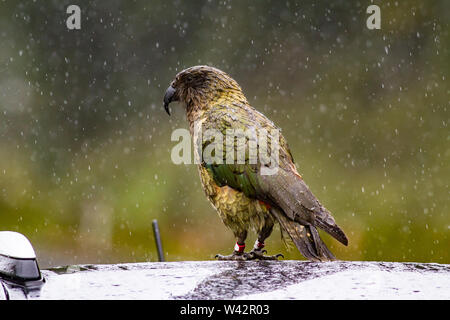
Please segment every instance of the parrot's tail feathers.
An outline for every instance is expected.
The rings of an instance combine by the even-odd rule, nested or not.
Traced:
[[[310,225],[306,226],[302,225],[299,223],[288,218],[276,209],[272,208],[271,211],[279,222],[282,230],[284,230],[290,237],[297,248],[303,256],[312,261],[331,261],[336,259],[334,256],[326,246],[321,239],[316,228]]]
[[[316,214],[316,216],[315,225],[331,235],[332,236],[337,240],[343,244],[347,246],[348,244],[348,240],[345,234],[342,230],[335,222],[335,221],[331,215],[328,211],[328,210],[323,207],[322,206],[320,214]]]
[[[314,242],[316,250],[321,258],[322,261],[331,261],[336,260],[335,256],[332,253],[321,239],[317,230],[315,227],[310,225],[311,226],[306,226],[305,229],[309,229],[311,236],[312,234],[312,239]]]

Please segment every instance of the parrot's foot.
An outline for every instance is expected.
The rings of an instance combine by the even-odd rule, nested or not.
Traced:
[[[218,254],[214,257],[218,260],[235,261],[244,261],[249,259],[246,259],[246,254],[244,253],[239,253],[235,251],[230,255],[224,256],[225,255]]]
[[[284,258],[283,254],[279,254],[268,256],[270,255],[265,255],[263,254],[268,252],[265,250],[253,250],[247,253],[240,253],[240,254],[235,251],[233,254],[225,256],[223,255],[218,254],[214,257],[219,260],[238,261],[260,260],[276,260],[280,257]]]
[[[285,258],[284,257],[282,254],[270,255],[263,255],[268,252],[265,250],[256,250],[254,249],[248,253],[245,254],[247,258],[246,260],[278,260],[279,257]]]

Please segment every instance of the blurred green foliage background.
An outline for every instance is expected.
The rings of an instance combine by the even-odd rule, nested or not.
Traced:
[[[81,1],[81,30],[68,30],[66,7],[74,1],[0,1],[0,230],[14,230],[25,234],[35,246],[41,267],[80,263],[103,263],[153,261],[157,259],[150,222],[158,218],[167,261],[212,259],[215,253],[230,253],[235,241],[204,196],[195,165],[176,165],[171,162],[171,131],[187,127],[183,107],[174,103],[172,118],[163,111],[162,100],[165,90],[177,72],[192,65],[208,64],[226,71],[240,83],[250,103],[281,127],[302,175],[314,193],[332,213],[349,238],[349,247],[344,247],[323,233],[324,240],[339,259],[363,260],[412,261],[450,263],[449,170],[450,148],[449,144],[450,56],[449,1],[178,1]],[[296,250],[285,251],[277,228],[267,243],[268,254],[282,252],[287,259],[303,259]],[[381,7],[381,30],[368,30],[366,8],[373,3]],[[248,240],[251,245],[255,238],[253,233]]]

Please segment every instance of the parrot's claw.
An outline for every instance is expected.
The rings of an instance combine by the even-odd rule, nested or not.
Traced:
[[[253,248],[253,250],[246,254],[247,258],[247,260],[278,260],[279,257],[283,258],[285,257],[281,254],[271,255],[263,255],[268,252],[265,250],[254,250]]]
[[[243,261],[248,260],[245,253],[243,254],[239,254],[235,252],[234,251],[231,255],[223,256],[225,255],[218,254],[214,257],[218,260],[235,261]]]
[[[214,257],[218,260],[239,261],[261,260],[278,260],[279,257],[283,258],[285,257],[281,254],[271,255],[265,255],[263,254],[268,252],[265,250],[253,250],[247,253],[239,254],[235,252],[233,252],[233,254],[225,256],[223,255],[218,254]]]

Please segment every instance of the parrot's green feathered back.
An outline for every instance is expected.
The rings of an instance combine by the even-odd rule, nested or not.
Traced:
[[[279,144],[279,167],[275,174],[269,175],[262,175],[260,171],[261,163],[251,164],[246,151],[245,164],[231,163],[226,163],[226,156],[227,146],[223,146],[223,164],[211,163],[203,164],[219,186],[226,185],[242,192],[248,197],[257,199],[280,207],[289,218],[304,224],[317,225],[329,233],[342,243],[347,244],[347,240],[344,233],[337,226],[329,212],[322,206],[310,190],[296,170],[289,147],[284,137],[280,133],[278,142],[274,142]],[[209,120],[203,122],[202,130],[215,129],[225,135],[226,129],[245,130],[278,130],[272,122],[263,115],[249,106],[232,103],[225,104],[224,100],[218,105],[212,104],[208,110],[202,116]],[[231,146],[237,154],[239,144],[235,141]],[[267,151],[270,155],[271,150],[270,135],[266,137],[269,141]],[[249,138],[245,137],[245,148],[249,150]],[[204,145],[215,144],[214,139],[207,141]]]

